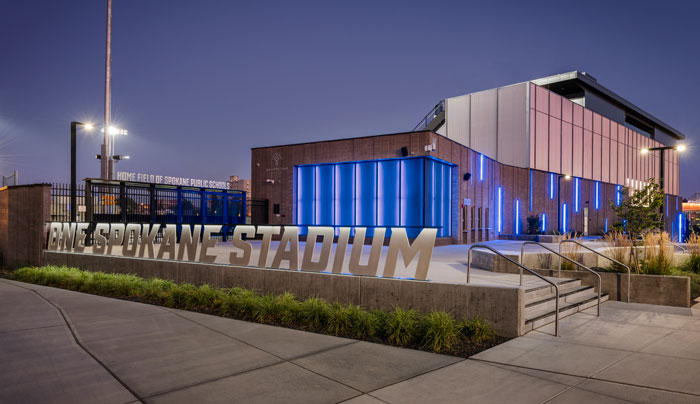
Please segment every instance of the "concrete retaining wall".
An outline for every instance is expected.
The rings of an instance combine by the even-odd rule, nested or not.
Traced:
[[[632,274],[630,302],[683,307],[690,307],[691,298],[690,289],[690,278],[681,276],[667,276]],[[518,273],[520,268],[489,252],[474,250],[472,258],[472,263],[476,268],[492,270],[496,272],[509,273]],[[603,293],[610,294],[610,300],[627,301],[627,273],[598,272],[601,276]],[[562,270],[562,277],[580,279],[584,285],[597,287],[597,277],[585,270],[573,271],[566,271]],[[582,263],[590,268],[597,266],[603,266],[605,259],[589,252],[582,252]],[[542,265],[536,253],[525,253],[523,259],[525,267],[536,268]],[[536,269],[541,274],[547,276],[557,276],[558,271],[554,269]],[[505,255],[517,262],[521,261],[519,255],[511,254]],[[558,266],[558,257],[552,256],[552,267]]]
[[[690,307],[691,300],[690,285],[690,278],[681,276],[667,276],[636,274],[631,274],[631,287],[630,302],[680,307]],[[621,301],[627,301],[627,286],[628,282],[626,273],[616,273],[600,272],[602,285],[602,291],[610,295],[610,300]],[[561,271],[562,278],[571,278],[580,279],[583,285],[597,287],[598,283],[597,277],[586,271]],[[557,270],[538,270],[543,276],[557,276]]]
[[[523,294],[522,289],[439,283],[386,278],[366,277],[321,273],[197,263],[180,261],[172,261],[45,251],[46,264],[74,267],[86,270],[110,273],[129,273],[144,277],[156,277],[182,283],[207,284],[223,287],[235,286],[253,289],[266,293],[281,293],[288,290],[301,298],[319,296],[331,302],[335,301],[360,305],[364,308],[390,310],[397,306],[428,312],[432,310],[446,310],[457,318],[481,316],[491,324],[499,335],[510,337],[518,337],[523,319]]]

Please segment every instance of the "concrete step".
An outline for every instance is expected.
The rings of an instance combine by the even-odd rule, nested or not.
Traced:
[[[526,302],[524,314],[526,318],[536,317],[537,315],[551,311],[555,309],[555,304],[556,300],[555,293],[551,293],[550,295],[537,298],[537,299],[530,302]],[[576,302],[592,295],[596,295],[596,290],[591,286],[585,286],[581,285],[579,286],[568,290],[564,292],[560,292],[559,303],[561,308],[566,303]]]
[[[525,290],[524,300],[526,304],[536,300],[554,295],[555,288],[549,284],[536,287]],[[570,290],[577,288],[581,286],[581,281],[577,279],[555,279],[561,295]]]
[[[560,306],[559,319],[564,318],[597,305],[597,292],[593,292],[580,300],[576,301],[567,302]],[[521,330],[523,334],[551,323],[555,322],[555,314],[553,310],[547,312],[531,318],[527,318]],[[609,296],[606,294],[601,295],[601,304],[608,300]]]

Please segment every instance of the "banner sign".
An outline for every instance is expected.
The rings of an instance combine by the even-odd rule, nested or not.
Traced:
[[[386,228],[375,228],[366,263],[361,263],[363,254],[366,231],[365,227],[354,227],[354,239],[350,243],[351,227],[340,227],[337,234],[333,227],[309,226],[305,245],[301,250],[299,244],[299,226],[289,226],[265,226],[237,225],[229,242],[220,242],[211,236],[221,232],[221,225],[185,225],[181,227],[180,240],[177,242],[177,227],[173,224],[164,225],[161,243],[155,243],[161,225],[130,223],[97,223],[94,228],[92,245],[86,246],[89,223],[73,223],[51,222],[48,227],[47,249],[51,251],[62,251],[91,254],[213,263],[219,258],[232,265],[323,272],[342,273],[344,268],[353,275],[395,277],[399,254],[403,257],[403,267],[407,268],[417,258],[413,279],[426,280],[438,230],[434,228],[424,228],[411,243],[404,228],[391,228],[388,248],[380,267],[380,260],[385,239]],[[226,250],[228,257],[218,257],[214,247],[227,245],[231,248]],[[272,237],[279,238],[279,244],[274,252],[270,252]],[[262,237],[262,241],[248,241],[255,237]],[[333,241],[337,236],[337,242],[333,252]],[[346,260],[348,248],[351,256]],[[289,268],[280,267],[284,262]]]
[[[117,174],[117,180],[124,181],[147,182],[157,184],[206,188],[228,189],[228,183],[224,181],[209,180],[181,177],[177,177],[157,175],[143,173],[127,172],[118,171]]]

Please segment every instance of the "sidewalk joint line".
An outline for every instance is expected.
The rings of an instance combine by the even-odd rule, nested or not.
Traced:
[[[62,308],[44,296],[36,290],[31,290],[34,293],[57,309],[68,327],[77,345],[81,348],[90,356],[102,367],[117,381],[139,401],[143,403],[143,398],[138,394],[120,378],[94,353],[82,341],[77,330],[75,330],[73,325]]]

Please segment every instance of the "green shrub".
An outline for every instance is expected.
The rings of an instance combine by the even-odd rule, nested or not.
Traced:
[[[457,342],[459,331],[457,324],[451,316],[445,312],[441,311],[433,311],[424,318],[424,325],[422,346],[426,347],[435,352],[441,352],[449,349]]]
[[[418,326],[418,313],[414,310],[407,310],[397,307],[386,317],[386,336],[390,343],[398,345],[406,345],[414,341]]]
[[[364,310],[359,306],[355,305],[349,305],[347,308],[347,314],[352,325],[351,328],[350,336],[357,338],[362,338],[363,336],[371,338],[377,337],[379,332],[382,328],[384,323],[384,316],[382,312],[368,312]]]
[[[304,317],[302,312],[301,303],[295,298],[294,294],[289,292],[285,292],[281,297],[282,310],[280,319],[282,324],[289,326],[293,326],[302,322]]]
[[[283,310],[283,303],[280,296],[278,296],[271,294],[267,294],[259,297],[259,304],[255,307],[255,311],[253,315],[256,322],[272,324],[276,323],[281,318]]]
[[[691,272],[696,274],[700,274],[700,256],[699,254],[691,253],[690,257],[686,260],[682,267],[683,270],[687,272]]]
[[[10,277],[15,280],[62,288],[100,295],[160,304],[169,307],[188,310],[202,311],[223,316],[269,324],[282,324],[293,328],[310,330],[363,339],[377,340],[400,346],[419,347],[436,352],[453,352],[461,346],[459,342],[465,340],[479,343],[493,339],[495,335],[492,328],[481,318],[457,322],[448,313],[435,311],[423,316],[414,310],[406,310],[398,307],[389,313],[379,310],[366,310],[357,305],[329,304],[323,299],[314,296],[300,302],[292,293],[260,295],[254,291],[235,287],[226,289],[204,285],[180,284],[156,278],[145,279],[130,275],[83,271],[71,268],[46,266],[39,268],[33,267],[21,268],[11,273]],[[694,294],[700,294],[700,275],[692,273]]]
[[[330,306],[324,299],[316,297],[310,297],[301,303],[301,311],[307,325],[313,329],[323,330],[327,326],[331,311]]]
[[[352,319],[350,315],[350,308],[336,302],[331,305],[328,320],[328,326],[327,331],[332,334],[337,335],[350,335],[353,325]]]
[[[463,320],[458,326],[462,335],[473,342],[480,343],[491,340],[495,338],[495,333],[489,324],[482,318],[478,316],[476,316],[470,320]]]

